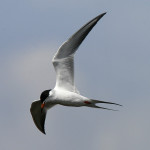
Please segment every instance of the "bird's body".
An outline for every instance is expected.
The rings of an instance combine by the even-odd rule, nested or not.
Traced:
[[[82,96],[79,92],[75,86],[74,81],[74,55],[76,51],[82,42],[86,37],[88,34],[96,24],[106,13],[104,13],[99,15],[90,21],[82,27],[65,42],[62,45],[58,50],[54,56],[52,60],[56,73],[56,84],[53,90],[47,90],[43,91],[40,97],[40,100],[32,102],[30,110],[34,121],[34,122],[38,129],[45,134],[45,130],[44,127],[47,110],[54,106],[58,104],[62,105],[67,106],[79,107],[84,106],[96,108],[100,108],[109,110],[113,110],[95,105],[98,103],[101,103],[118,105],[120,105],[115,103],[102,101],[100,100],[95,100]]]
[[[57,87],[55,90],[54,88],[51,92],[50,90],[50,95],[47,99],[47,103],[54,104],[58,104],[66,106],[72,106],[76,107],[85,106],[86,102],[85,104],[84,101],[89,101],[90,103],[90,99],[87,98],[79,94],[69,91],[62,89],[58,89],[57,91]]]

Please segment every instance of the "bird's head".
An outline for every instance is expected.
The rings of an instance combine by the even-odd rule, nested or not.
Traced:
[[[42,92],[40,98],[40,100],[34,101],[31,105],[30,111],[34,122],[37,127],[41,132],[45,134],[45,128],[44,128],[46,116],[47,110],[46,108],[45,110],[46,100],[49,96],[51,90],[46,90]],[[53,106],[52,104],[51,107]]]
[[[40,96],[41,106],[41,113],[44,107],[45,107],[45,104],[46,100],[45,102],[46,98],[50,97],[49,96],[49,92],[50,94],[51,89],[47,90],[46,90],[42,92]]]

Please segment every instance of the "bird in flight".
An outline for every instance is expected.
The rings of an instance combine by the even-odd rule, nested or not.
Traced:
[[[62,44],[54,56],[52,60],[56,73],[56,83],[55,87],[51,91],[51,89],[43,91],[40,96],[40,100],[34,101],[31,105],[30,111],[34,122],[36,126],[41,132],[45,134],[45,127],[44,127],[47,111],[49,109],[54,106],[58,104],[66,106],[71,106],[78,107],[85,106],[94,108],[98,108],[110,110],[114,110],[112,109],[102,107],[95,105],[98,103],[112,104],[121,106],[120,104],[109,102],[98,100],[91,99],[81,95],[75,86],[74,81],[74,55],[80,45],[86,37],[88,34],[97,23],[106,13],[102,13],[87,23],[71,36],[67,41]]]

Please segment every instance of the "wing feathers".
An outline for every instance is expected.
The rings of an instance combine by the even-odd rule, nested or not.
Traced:
[[[52,60],[56,73],[56,86],[54,87],[62,88],[69,91],[78,93],[77,92],[77,91],[74,84],[74,54],[82,42],[86,37],[88,34],[96,24],[106,13],[104,13],[99,15],[90,21],[82,27],[67,40],[59,49],[56,53]]]
[[[45,122],[47,111],[45,108],[41,113],[41,102],[39,99],[38,101],[34,101],[31,105],[30,111],[34,122],[37,128],[44,134],[46,134],[45,131],[45,126],[44,128]],[[54,105],[51,105],[52,108]]]
[[[59,59],[68,57],[70,55],[74,54],[74,53],[80,45],[84,39],[85,39],[88,34],[96,24],[106,13],[102,13],[104,14],[101,14],[96,17],[90,21],[82,27],[67,40],[59,49],[54,58],[55,60],[55,58]]]

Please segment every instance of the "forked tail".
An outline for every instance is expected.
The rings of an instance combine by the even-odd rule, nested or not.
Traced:
[[[117,111],[119,110],[111,109],[99,106],[95,105],[98,103],[111,104],[115,105],[122,106],[122,105],[116,103],[110,102],[109,102],[98,100],[91,99],[92,103],[90,107],[97,108],[99,108],[109,110]]]

